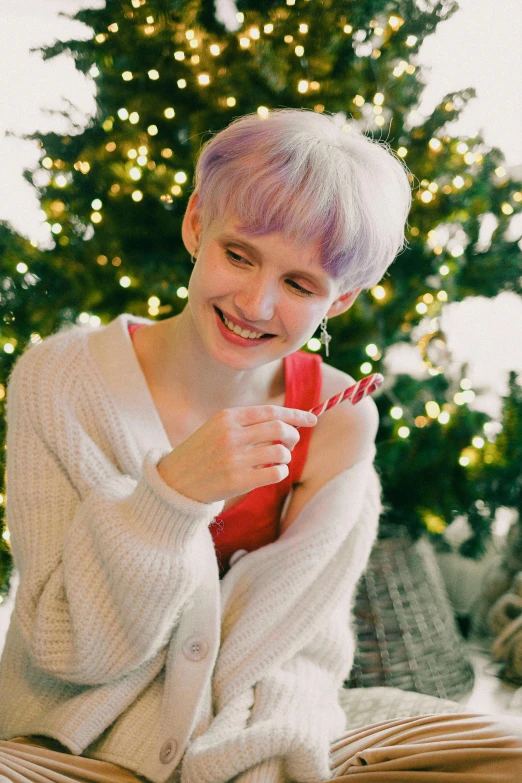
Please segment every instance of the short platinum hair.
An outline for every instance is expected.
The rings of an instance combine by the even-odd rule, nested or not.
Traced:
[[[235,215],[239,217],[241,231],[253,237],[279,231],[299,243],[320,240],[322,267],[337,281],[339,289],[344,292],[358,288],[369,289],[379,282],[394,259],[406,246],[404,231],[412,200],[408,168],[385,142],[369,138],[348,123],[348,133],[336,121],[335,116],[306,109],[275,109],[265,117],[252,113],[237,118],[202,145],[194,174],[194,190],[198,195],[198,207],[204,231],[215,219],[223,220]]]

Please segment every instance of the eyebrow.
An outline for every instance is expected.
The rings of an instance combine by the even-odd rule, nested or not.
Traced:
[[[258,248],[241,238],[232,234],[223,234],[218,236],[217,240],[224,244],[230,244],[244,249],[257,259],[262,259],[262,254]],[[305,278],[322,289],[329,290],[329,287],[326,279],[309,272],[301,270],[294,270],[293,272],[289,272],[288,274]]]

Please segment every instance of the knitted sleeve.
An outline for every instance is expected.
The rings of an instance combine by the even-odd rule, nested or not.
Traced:
[[[222,503],[204,504],[181,495],[165,483],[155,468],[163,453],[154,449],[147,453],[138,479],[122,474],[82,426],[62,409],[68,402],[57,398],[57,389],[48,388],[35,371],[38,361],[30,355],[37,349],[31,348],[16,364],[9,381],[7,399],[7,518],[13,556],[20,579],[14,615],[28,652],[35,665],[45,673],[78,684],[92,685],[104,683],[125,675],[153,657],[166,645],[198,578],[198,554],[204,537],[210,538],[209,524],[222,507]],[[77,475],[80,466],[84,480],[82,486],[71,477]],[[60,405],[60,415],[53,412]]]
[[[376,471],[361,463],[330,482],[306,506],[285,535],[269,549],[246,556],[234,566],[237,587],[225,601],[220,654],[214,674],[214,699],[217,715],[210,727],[190,745],[184,758],[182,783],[258,783],[266,772],[266,783],[317,783],[331,778],[330,745],[344,733],[346,718],[338,695],[352,667],[355,643],[351,615],[356,588],[375,540],[381,507],[379,482]],[[300,581],[299,591],[292,585]]]

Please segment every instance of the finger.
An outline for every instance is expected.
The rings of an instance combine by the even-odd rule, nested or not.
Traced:
[[[242,439],[243,443],[255,447],[274,444],[284,444],[288,449],[293,449],[299,441],[301,436],[297,428],[280,420],[276,420],[242,428]]]
[[[318,421],[317,416],[308,412],[300,409],[274,405],[265,405],[261,406],[252,406],[234,409],[236,413],[237,421],[243,426],[249,426],[269,421],[280,420],[294,426],[314,426]]]
[[[291,451],[282,445],[275,445],[271,446],[267,446],[261,449],[256,450],[256,453],[254,459],[253,469],[259,469],[265,467],[270,467],[280,465],[287,465],[291,462],[292,456]]]

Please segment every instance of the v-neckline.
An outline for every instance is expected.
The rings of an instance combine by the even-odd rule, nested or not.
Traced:
[[[128,328],[129,323],[137,323],[151,326],[154,322],[148,319],[123,312],[107,325],[92,332],[89,336],[90,350],[103,372],[103,377],[109,386],[110,391],[123,415],[143,454],[154,448],[167,452],[171,451],[173,447],[164,427],[136,353]]]
[[[170,452],[174,447],[171,443],[157,408],[141,365],[128,328],[129,324],[152,325],[156,322],[146,318],[123,312],[107,325],[91,333],[89,337],[91,349],[103,369],[105,378],[124,415],[130,429],[134,434],[144,454],[153,447]],[[289,364],[291,360],[289,356],[284,356],[283,361],[285,388],[284,406],[288,407],[292,375]]]

